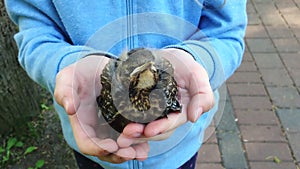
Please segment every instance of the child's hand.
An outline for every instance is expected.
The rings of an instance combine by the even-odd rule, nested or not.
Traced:
[[[121,163],[133,159],[142,160],[146,159],[149,151],[149,144],[145,141],[137,143],[133,146],[129,146],[125,148],[120,148],[116,141],[108,137],[112,129],[104,122],[100,125],[99,119],[97,115],[97,111],[96,96],[101,92],[100,75],[105,65],[108,63],[109,59],[105,57],[97,56],[89,56],[65,68],[59,72],[56,78],[56,84],[54,96],[58,104],[62,105],[69,116],[70,124],[71,124],[75,139],[80,151],[84,154],[89,155],[96,156],[101,160],[113,163]]]
[[[205,69],[198,63],[194,59],[190,54],[182,50],[176,49],[166,49],[162,51],[162,56],[166,59],[170,61],[173,66],[175,71],[174,74],[179,90],[179,99],[182,105],[182,113],[172,113],[166,118],[149,123],[146,127],[144,131],[144,135],[150,137],[155,136],[161,133],[165,133],[173,130],[180,126],[188,121],[196,122],[202,113],[209,111],[214,105],[214,96],[209,82],[209,78],[207,73]]]
[[[175,129],[188,121],[196,122],[202,113],[209,111],[214,105],[214,97],[209,81],[208,75],[205,69],[198,63],[194,59],[190,54],[182,50],[176,49],[165,49],[158,52],[161,56],[170,61],[173,66],[175,71],[174,74],[179,90],[179,100],[182,105],[182,109],[181,113],[170,113],[167,118],[160,119],[152,122],[145,126],[142,135],[144,137],[140,140],[162,140],[168,138]],[[137,135],[140,130],[136,130],[138,124],[131,124],[126,126],[123,132],[126,137],[118,140],[122,141],[127,139],[128,146],[130,142],[133,135]]]

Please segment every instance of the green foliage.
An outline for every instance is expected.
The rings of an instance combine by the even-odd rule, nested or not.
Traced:
[[[9,161],[10,161],[11,157],[14,153],[12,150],[14,148],[20,148],[24,146],[22,145],[24,145],[22,141],[18,141],[17,138],[13,137],[10,137],[4,145],[0,146],[0,155],[1,165],[3,165]]]
[[[34,151],[38,149],[38,148],[34,146],[31,146],[29,147],[25,150],[24,155],[26,155],[33,152]]]
[[[46,105],[45,103],[42,103],[40,106],[42,110],[47,110],[45,111],[50,110],[51,110],[51,107]]]
[[[0,145],[0,168],[6,168],[6,166],[10,163],[16,163],[19,159],[24,158],[28,155],[32,153],[39,148],[35,146],[31,146],[27,147],[24,151],[24,143],[16,138],[11,136],[12,137],[7,138],[7,142],[6,140],[3,145]],[[35,166],[34,167],[30,167],[30,169],[39,169],[43,167],[45,163],[45,161],[43,160],[38,160],[35,164]]]
[[[275,162],[276,164],[280,164],[281,163],[281,159],[280,161],[279,157],[275,156],[269,156],[265,158],[268,160],[272,159],[274,163]]]
[[[45,161],[43,160],[39,160],[35,163],[35,167],[30,167],[27,169],[39,169],[43,167],[45,163]]]

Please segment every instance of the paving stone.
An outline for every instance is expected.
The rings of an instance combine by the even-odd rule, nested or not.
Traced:
[[[300,69],[300,54],[298,53],[280,53],[282,59],[284,63],[288,69]]]
[[[263,15],[270,14],[268,15],[273,14],[278,14],[278,11],[275,6],[273,2],[271,0],[268,4],[267,1],[264,1],[264,3],[255,4],[255,7],[258,14]]]
[[[299,8],[294,4],[296,3],[280,3],[276,5],[278,8],[281,14],[286,15],[296,14],[299,13]]]
[[[268,157],[278,157],[280,160],[285,161],[293,161],[293,159],[289,149],[288,144],[284,143],[245,143],[246,151],[247,151],[248,159],[251,161],[272,161],[272,159],[268,159]]]
[[[262,73],[262,77],[264,81],[267,86],[289,86],[293,85],[293,83],[290,77],[289,78],[288,72],[284,69],[261,69],[260,72]]]
[[[274,162],[250,162],[250,165],[251,169],[296,169],[296,165],[292,162],[282,162],[278,164]]]
[[[268,90],[274,105],[278,106],[279,107],[284,108],[288,107],[292,108],[300,107],[300,97],[298,93],[296,88],[292,87],[267,87],[267,91]]]
[[[256,68],[255,62],[253,62],[243,61],[239,68],[238,67],[237,71],[257,71],[257,66]]]
[[[300,84],[300,63],[299,59],[300,45],[300,26],[299,13],[300,0],[252,0],[247,2],[248,24],[246,35],[246,43],[247,47],[242,64],[237,70],[235,74],[227,81],[227,86],[232,102],[232,106],[225,106],[224,112],[220,124],[217,129],[217,139],[214,133],[211,138],[205,143],[207,151],[211,153],[217,151],[216,146],[219,140],[221,157],[222,162],[214,162],[206,161],[197,163],[197,167],[213,169],[214,168],[248,168],[247,163],[251,169],[271,168],[273,169],[282,168],[287,169],[291,168],[296,169],[289,146],[285,141],[289,141],[290,146],[293,150],[296,161],[299,161],[298,149],[300,137],[296,129],[300,129],[298,122],[300,118],[295,113],[300,114],[300,109],[297,105],[299,95]],[[245,140],[249,141],[244,143],[250,162],[246,163],[246,158],[240,136]],[[283,161],[279,164],[274,163],[272,159],[266,160],[270,156],[276,156]],[[289,112],[279,108],[290,108],[290,106],[298,108],[296,112],[294,111]],[[283,127],[286,131],[287,140],[283,135],[278,118],[280,118]],[[234,151],[239,151],[242,161],[244,160],[244,166],[237,164],[241,162]],[[272,103],[280,109],[276,113],[272,111],[273,107]],[[215,130],[212,126],[210,133]],[[298,91],[293,86],[299,87]],[[237,124],[240,125],[237,129]]]
[[[262,110],[264,111],[250,111],[236,110],[235,113],[238,120],[238,124],[243,125],[278,125],[279,123],[278,119],[274,112],[272,111]]]
[[[271,40],[267,38],[264,38],[260,39],[246,39],[246,44],[247,42],[250,51],[253,52],[276,52],[276,50]]]
[[[228,79],[228,83],[262,83],[261,76],[259,73],[260,72],[235,72],[235,74]]]
[[[219,145],[219,149],[222,156],[222,160],[225,168],[247,168],[246,156],[245,158],[244,153],[244,152],[241,141],[239,136],[240,134],[235,121],[235,117],[234,117],[231,103],[228,99],[225,106],[223,115],[219,125],[217,127],[217,137]]]
[[[225,107],[224,106],[224,111],[220,122],[218,126],[217,127],[217,134],[221,132],[228,131],[240,134],[236,123],[235,120],[234,114],[231,102],[227,101]]]
[[[266,25],[275,25],[273,26],[277,25],[275,26],[280,25],[285,25],[285,21],[284,20],[278,12],[274,14],[261,14],[260,16],[262,20],[262,22]]]
[[[300,109],[278,109],[277,112],[279,118],[281,122],[284,129],[289,132],[300,132],[300,125],[299,121],[300,117]]]
[[[291,30],[285,25],[280,25],[278,26],[266,26],[266,28],[269,34],[272,39],[279,38],[290,38],[294,37],[292,30]]]
[[[219,143],[221,153],[224,166],[227,169],[233,168],[234,169],[241,169],[248,168],[247,164],[246,159],[240,138],[236,133],[225,132],[223,133],[218,133]]]
[[[224,168],[221,164],[209,163],[197,163],[196,167],[194,168],[199,169],[224,169]]]
[[[278,0],[273,0],[273,1],[276,5],[285,4],[294,4],[295,6],[294,0],[284,0],[286,1]]]
[[[297,6],[296,7],[294,3],[280,3],[276,5],[278,8],[281,14],[282,13],[284,15],[290,14],[294,14],[299,12],[299,8]]]
[[[278,126],[259,126],[251,125],[249,126],[240,126],[240,130],[243,137],[243,140],[246,142],[285,142],[286,140],[284,135],[282,132],[280,127]]]
[[[227,84],[228,90],[230,95],[233,96],[241,95],[256,96],[266,96],[267,94],[263,84]]]
[[[300,88],[300,59],[299,55],[300,49],[300,22],[299,18],[300,14],[300,0],[251,0],[247,2],[247,11],[249,20],[246,35],[246,44],[248,48],[245,53],[241,67],[237,70],[236,74],[228,80],[227,85],[234,109],[235,116],[231,116],[225,119],[225,128],[233,128],[236,123],[239,125],[240,133],[244,140],[248,140],[245,144],[249,161],[249,167],[252,169],[270,168],[275,169],[296,169],[290,148],[291,147],[297,162],[300,164],[299,135],[300,126],[298,114],[300,116],[300,98],[299,94]],[[220,142],[220,146],[223,162],[225,168],[229,168],[226,162],[230,156],[222,153],[226,151],[222,145],[223,135],[232,138],[231,134],[239,141],[239,130],[232,132],[217,132],[217,136]],[[274,163],[272,159],[266,160],[270,156],[276,156],[283,161],[278,164]],[[279,108],[276,113],[272,111],[273,107],[272,103]],[[283,135],[280,122],[281,122],[288,140]],[[286,110],[281,108],[292,109],[294,106],[296,110]],[[208,165],[212,164],[219,165],[219,163],[204,163]],[[235,119],[232,125],[226,124]],[[265,87],[267,87],[268,97]],[[289,144],[285,143],[289,140]],[[234,168],[240,168],[235,166]]]
[[[298,27],[291,27],[292,32],[294,33],[296,37],[300,38],[300,26]]]
[[[216,132],[216,127],[212,126],[209,126],[205,131],[205,135],[203,139],[203,144],[215,144],[217,143]]]
[[[255,110],[268,110],[272,109],[272,105],[268,97],[254,96],[233,96],[232,99],[232,103],[235,110],[238,109]]]
[[[294,0],[298,7],[300,6],[300,0]]]
[[[256,13],[254,6],[250,3],[247,3],[247,14],[254,13]],[[249,1],[248,0],[248,2],[249,2]]]
[[[295,38],[283,38],[285,39],[281,38],[283,39],[273,39],[275,46],[279,52],[298,52],[300,48],[300,46],[298,42]]]
[[[297,162],[300,163],[300,146],[299,142],[300,138],[300,132],[292,133],[294,132],[288,132],[287,135],[291,148],[293,152],[294,157],[295,157]]]
[[[300,69],[293,69],[289,70],[290,74],[294,81],[296,85],[296,86],[300,87]]]
[[[249,62],[254,61],[250,52],[245,52],[243,56],[243,61],[251,61]]]
[[[288,0],[284,1],[280,0],[274,0],[272,1],[276,4],[280,3],[278,4],[283,3],[291,3],[295,4],[296,3],[294,2],[298,0]]]
[[[267,68],[267,69],[271,68],[275,69],[276,68],[284,68],[284,66],[280,58],[277,53],[253,53],[253,56],[257,65],[259,69],[262,69]]]
[[[300,11],[297,12],[299,13],[288,14],[284,15],[285,20],[287,21],[288,25],[293,26],[298,26],[300,25],[299,14],[300,16]]]
[[[198,158],[199,162],[221,162],[220,153],[219,148],[217,144],[204,144],[203,146],[202,144],[200,151],[198,153]]]
[[[245,45],[244,53],[248,53],[249,51],[247,45]]]
[[[250,13],[246,16],[248,17],[248,25],[257,25],[261,24],[261,19],[260,21],[259,17],[257,13]]]
[[[248,26],[247,27],[246,34],[246,38],[268,38],[268,35],[263,25],[250,25]]]
[[[254,3],[260,5],[265,4],[269,4],[274,2],[271,0],[252,0],[253,2]]]

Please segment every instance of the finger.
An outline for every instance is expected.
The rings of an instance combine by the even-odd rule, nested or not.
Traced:
[[[122,160],[127,161],[135,159],[136,155],[136,151],[131,147],[127,147],[125,148],[120,148],[115,154],[114,152],[113,160],[118,161],[118,160],[122,161],[124,161]]]
[[[56,84],[54,93],[54,97],[56,101],[59,105],[63,106],[67,113],[70,115],[74,114],[80,103],[79,98],[76,91],[77,89],[76,83],[74,83],[72,67],[67,67],[69,68],[66,68],[57,74],[56,79]]]
[[[143,133],[144,129],[144,125],[143,124],[135,123],[131,123],[127,125],[126,126],[123,130],[123,134],[128,137],[135,138],[140,137]]]
[[[65,110],[68,115],[72,115],[75,114],[80,104],[80,99],[78,95],[74,92],[70,93],[65,89],[66,93],[65,91],[62,101],[62,106],[63,106]],[[72,90],[71,88],[70,91]]]
[[[122,148],[129,147],[133,145],[142,143],[147,142],[147,139],[142,138],[144,137],[138,138],[132,138],[127,136],[123,134],[120,134],[119,138],[118,136],[117,142],[118,146]]]
[[[117,145],[118,143],[119,147],[123,147],[122,148],[131,146],[134,142],[135,141],[131,138],[126,137],[124,134],[122,134],[118,137],[117,141]]]
[[[73,123],[77,123],[75,117],[75,120],[71,118],[70,119],[74,133],[74,136],[78,147],[80,151],[84,154],[98,157],[101,160],[109,162],[118,164],[135,158],[135,152],[133,148],[127,148],[119,149],[119,148],[115,141],[111,139],[100,139],[94,136],[95,134],[90,130],[94,131],[93,127],[88,128],[90,127],[86,126],[82,127],[79,125]]]
[[[147,159],[150,148],[148,142],[142,139],[135,139],[129,138],[121,134],[117,142],[120,147],[127,148],[131,146],[135,151],[136,156],[135,159],[142,161],[146,159]],[[132,156],[128,157],[131,158]],[[118,154],[118,155],[122,156],[119,154]]]
[[[131,157],[128,157],[128,155],[125,156],[127,157],[120,156],[125,154],[129,153],[128,154],[132,154],[135,155],[135,153],[133,149],[134,148],[130,148],[129,152],[130,153],[126,152],[128,153],[124,152],[129,150],[120,150],[119,155],[115,154],[109,154],[105,156],[98,157],[100,160],[116,164],[118,164],[131,160],[135,159]]]
[[[97,156],[97,157],[101,158],[102,156],[106,156],[107,154],[115,152],[118,150],[118,146],[114,140],[110,139],[103,139],[103,140],[96,138],[93,129],[86,126],[83,128],[80,123],[78,119],[76,113],[75,115],[69,116],[70,121],[73,131],[74,136],[78,147],[81,152],[87,155]]]
[[[158,120],[156,120],[146,125],[145,129],[144,130],[144,135],[147,137],[153,137],[160,134],[165,133],[174,129],[183,124],[187,121],[187,117],[186,113],[182,112],[183,113],[170,113],[167,118],[163,118]]]
[[[144,137],[146,136],[138,138],[137,140],[142,142],[142,141],[146,142],[144,141],[159,141],[164,140],[168,138],[173,134],[176,129],[177,128],[172,129],[167,130],[169,131],[164,132],[161,134],[156,135],[151,137]]]
[[[148,143],[146,142],[144,143],[138,144],[133,146],[134,149],[136,153],[136,159],[139,161],[143,161],[147,159],[148,158],[148,154],[150,150],[150,147]]]
[[[209,111],[214,105],[214,97],[212,92],[207,92],[209,93],[199,93],[193,96],[188,106],[187,112],[188,120],[192,122],[196,122],[201,115],[202,114],[205,112]]]
[[[191,98],[192,97],[188,106],[187,110],[188,120],[195,123],[203,112],[207,112],[209,109],[213,107],[214,103],[214,99],[212,90],[210,85],[208,75],[204,68],[199,65],[197,70],[199,71],[192,72],[189,77],[188,83],[188,87]]]
[[[198,70],[196,71],[191,71],[189,75],[187,80],[186,81],[188,82],[186,87],[189,89],[190,93],[192,96],[199,93],[206,92],[210,91],[211,89],[209,82],[209,78],[207,73],[203,67],[199,65],[196,66],[198,67],[194,70]]]

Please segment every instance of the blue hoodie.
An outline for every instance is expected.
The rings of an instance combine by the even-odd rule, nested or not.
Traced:
[[[218,100],[217,90],[233,73],[240,64],[244,49],[244,43],[243,39],[247,23],[246,10],[246,0],[209,0],[202,2],[205,0],[163,0],[159,1],[155,0],[142,1],[132,0],[121,1],[113,0],[90,0],[86,2],[81,0],[5,0],[6,7],[11,18],[19,27],[19,32],[14,36],[19,49],[19,62],[33,80],[45,87],[53,94],[56,74],[64,68],[90,53],[95,52],[117,56],[125,49],[129,50],[138,47],[161,48],[176,48],[184,50],[192,54],[196,61],[206,69],[209,75],[211,86],[215,92],[216,100]],[[196,123],[187,123],[180,127],[176,131],[169,139],[162,141],[150,142],[150,156],[146,161],[140,162],[134,160],[119,164],[112,164],[98,160],[96,157],[87,157],[107,168],[177,168],[187,161],[191,156],[197,152],[201,144],[205,128],[209,125],[218,105],[217,103],[214,108],[200,117]],[[60,118],[65,139],[72,148],[78,150],[66,112],[55,102],[54,104]],[[168,149],[162,153],[157,150],[163,147]]]

